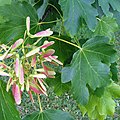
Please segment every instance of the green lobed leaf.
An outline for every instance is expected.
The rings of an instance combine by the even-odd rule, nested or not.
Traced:
[[[117,84],[113,82],[107,87],[107,89],[111,95],[115,98],[120,98],[120,85]]]
[[[116,105],[114,100],[112,99],[111,94],[110,94],[106,92],[104,94],[100,99],[98,104],[98,108],[97,108],[99,112],[100,115],[104,115],[106,119],[107,115],[109,115],[113,116],[115,111],[115,107]]]
[[[115,19],[110,17],[101,17],[103,18],[99,19],[99,21],[96,27],[94,34],[94,36],[106,36],[110,38],[110,39],[114,38],[114,31],[115,33],[118,29],[118,26]]]
[[[109,40],[108,38],[104,37],[97,37],[90,39],[84,44],[83,43],[82,49],[78,50],[75,54],[74,52],[73,58],[71,62],[70,66],[66,67],[63,68],[62,73],[62,81],[63,83],[67,82],[71,80],[72,86],[72,91],[74,96],[78,103],[82,104],[86,104],[88,101],[89,97],[89,93],[87,85],[88,85],[94,90],[97,88],[103,87],[109,84],[110,82],[110,69],[109,64],[114,62],[115,60],[116,62],[117,56],[116,52],[114,49],[114,45],[112,45],[108,44]],[[69,72],[69,76],[68,74]]]
[[[46,110],[42,112],[35,112],[30,115],[29,115],[22,119],[25,120],[75,120],[73,118],[69,113],[58,110]]]
[[[118,0],[98,0],[99,6],[101,6],[101,7],[103,11],[106,16],[112,16],[112,13],[110,11],[110,6],[112,6],[113,10],[116,10],[120,12],[120,1]]]
[[[90,98],[88,104],[84,105],[86,106],[79,105],[80,109],[81,110],[83,115],[85,115],[87,112],[90,119],[92,119],[104,120],[109,114],[109,116],[113,116],[115,111],[116,104],[114,100],[116,98],[120,97],[120,86],[116,84],[113,81],[110,85],[105,88],[104,93],[100,96],[102,97],[99,97],[93,93],[91,95],[90,93]],[[101,90],[102,92],[102,89]]]
[[[90,119],[93,120],[93,119],[102,120],[106,119],[107,115],[112,116],[113,116],[115,111],[115,107],[116,105],[114,100],[113,100],[111,95],[107,92],[106,92],[101,96],[103,97],[98,97],[94,95],[91,95],[88,103],[86,106],[79,106],[83,114],[85,114],[87,112]]]
[[[6,92],[6,85],[1,79],[0,81],[0,119],[3,120],[21,120],[18,112],[16,108],[14,100],[12,95],[11,92]]]
[[[89,29],[94,30],[95,27],[97,23],[96,17],[97,15],[97,11],[91,4],[95,1],[93,0],[88,0],[90,1],[86,0],[88,1],[84,0],[59,0],[59,3],[61,7],[63,13],[64,25],[66,29],[70,34],[72,36],[73,36],[78,32],[80,25],[80,21],[81,23],[80,19],[81,17],[84,18],[84,19],[87,24],[89,28]]]
[[[3,24],[0,24],[0,42],[3,43],[7,43],[12,40],[14,40],[14,41],[19,38],[24,36],[24,33],[26,29],[26,17],[29,16],[30,16],[31,20],[31,27],[33,29],[32,27],[36,27],[38,19],[37,16],[35,9],[29,4],[25,2],[14,2],[9,5],[5,5],[0,7],[0,16],[4,16],[2,17],[8,20]]]

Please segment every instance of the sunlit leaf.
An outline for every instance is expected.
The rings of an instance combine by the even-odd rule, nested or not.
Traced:
[[[107,87],[107,89],[111,94],[114,98],[120,98],[120,85],[117,84],[113,82],[114,83],[109,84],[111,85]]]
[[[90,119],[95,119],[102,120],[106,119],[107,115],[113,116],[115,111],[115,106],[116,106],[115,102],[112,98],[112,97],[109,92],[105,92],[102,96],[103,97],[98,97],[94,95],[91,95],[88,103],[86,106],[80,106],[80,108],[83,114],[85,114],[87,112]]]

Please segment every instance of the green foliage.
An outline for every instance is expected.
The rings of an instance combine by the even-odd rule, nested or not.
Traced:
[[[115,33],[118,29],[118,26],[115,19],[110,17],[103,17],[100,19],[98,19],[99,21],[96,27],[94,34],[96,36],[101,36],[99,35],[104,36],[106,36],[110,38],[111,39],[115,37],[114,35],[114,31]]]
[[[116,51],[112,48],[115,46],[108,44],[109,40],[108,38],[102,37],[96,37],[89,40],[84,44],[83,43],[83,47],[74,54],[73,57],[72,61],[69,67],[64,67],[62,73],[62,81],[64,82],[69,81],[71,80],[73,91],[75,98],[80,104],[85,104],[87,103],[89,98],[89,94],[87,86],[86,87],[87,83],[94,91],[97,87],[102,87],[108,85],[110,82],[110,69],[108,65],[116,60],[117,56],[116,55]],[[65,73],[69,73],[70,74],[69,76]]]
[[[62,120],[60,119],[65,120],[73,120],[73,119],[68,113],[60,111],[61,110],[47,110],[40,113],[40,112],[31,113],[33,114],[27,116],[22,120],[34,120],[32,119],[41,120]]]
[[[110,7],[111,5],[113,9],[119,11],[120,13],[120,5],[119,7],[120,1],[118,0],[98,0],[98,2],[102,9],[105,15],[110,16],[112,16],[112,13],[109,11]]]
[[[70,82],[68,83],[63,84],[65,83],[61,83],[61,74],[59,73],[57,74],[55,79],[50,79],[50,78],[46,80],[47,84],[51,87],[53,87],[55,94],[59,96],[63,94],[64,94],[64,93],[69,91],[71,87],[71,83]]]
[[[94,30],[97,23],[96,16],[97,16],[97,12],[95,8],[90,5],[95,1],[93,0],[86,1],[84,0],[70,0],[72,1],[66,0],[59,0],[59,4],[60,4],[62,9],[64,21],[64,25],[67,31],[67,33],[68,31],[70,35],[73,36],[77,33],[80,26],[80,22],[83,22],[81,21],[80,20],[81,17],[84,18],[84,19],[88,26],[91,30]]]
[[[120,81],[118,80],[118,76],[117,73],[118,75],[117,64],[116,62],[114,63],[112,63],[110,67],[111,71],[112,80],[116,82]]]
[[[107,93],[103,93],[105,94],[100,98],[98,97],[93,95],[91,96],[90,97],[88,104],[84,107],[80,107],[82,112],[83,112],[84,115],[86,112],[88,112],[88,116],[93,120],[94,119],[103,120],[108,116],[106,115],[110,115],[112,116],[114,114],[115,110],[115,103],[111,96]]]
[[[107,89],[111,95],[115,98],[120,98],[120,86],[114,83],[111,84],[111,85],[107,87]]]
[[[0,40],[1,43],[6,43],[12,40],[14,41],[19,38],[24,36],[24,33],[26,29],[26,17],[29,16],[31,17],[31,22],[32,20],[31,26],[32,24],[33,28],[38,27],[36,26],[38,21],[38,20],[36,12],[34,8],[29,4],[25,2],[19,3],[21,2],[16,3],[18,2],[14,2],[9,5],[5,5],[1,7],[0,8],[0,17],[1,15],[4,19],[8,19],[7,20],[4,24],[0,24],[0,29],[1,33]]]
[[[46,8],[48,4],[48,0],[44,0],[43,5],[38,8],[37,11],[39,19],[43,19],[42,18],[45,12]]]
[[[0,119],[3,120],[21,120],[18,112],[16,109],[16,106],[15,106],[13,97],[10,91],[9,93],[7,92],[6,91],[6,83],[4,83],[1,79],[0,81]]]
[[[117,98],[120,97],[120,93],[119,95],[120,90],[120,86],[114,83],[112,83],[107,87],[106,87],[104,92],[101,97],[96,96],[96,95],[91,94],[89,100],[88,104],[84,106],[79,105],[80,108],[83,113],[83,115],[87,112],[88,112],[88,116],[92,119],[95,119],[102,120],[106,119],[107,115],[112,116],[114,115],[116,103],[115,102],[113,99],[113,98]]]
[[[52,47],[51,45],[51,48],[55,49],[56,53],[56,55],[60,56],[59,57],[59,60],[63,62],[63,63],[70,59],[70,58],[76,50],[76,48],[68,44],[64,43],[60,41],[55,41],[55,43]],[[66,41],[71,41],[71,38],[66,36],[60,36],[62,37],[56,36],[58,38],[63,39],[61,38],[68,40]],[[55,39],[48,39],[53,41]]]
[[[62,71],[62,75],[58,65],[56,65],[54,61],[53,64],[48,58],[46,59],[54,65],[51,67],[57,66],[58,72],[55,79],[47,79],[46,81],[49,87],[52,87],[57,95],[61,95],[66,92],[72,91],[73,96],[79,105],[81,112],[82,110],[83,115],[87,113],[90,119],[95,119],[102,120],[106,119],[107,115],[112,116],[114,115],[116,104],[114,100],[120,98],[120,87],[118,84],[119,80],[118,79],[117,62],[118,58],[115,46],[113,41],[111,45],[111,41],[116,39],[114,33],[119,32],[120,26],[120,0],[41,0],[43,1],[35,0],[0,0],[0,43],[8,44],[9,42],[13,43],[15,41],[20,38],[24,39],[25,44],[30,43],[31,47],[35,45],[40,45],[46,40],[55,42],[55,44],[48,48],[54,49],[44,54],[44,48],[39,50],[40,54],[45,55],[49,55],[55,52],[55,53],[60,61],[56,62],[63,62]],[[13,103],[14,103],[10,93],[6,93],[5,88],[5,84],[0,80],[0,119],[7,120],[11,119],[20,120],[19,115]],[[43,112],[35,112],[30,115],[26,116],[23,120],[39,119],[42,120],[62,120],[74,120],[68,113],[57,110],[43,110]],[[26,17],[29,16],[31,20],[30,33],[35,34],[39,30],[44,30],[49,28],[54,31],[53,36],[48,36],[43,39],[38,37],[32,40],[28,34],[25,34],[26,26]],[[0,47],[1,54],[0,59],[7,56],[2,56],[2,52],[3,52],[9,48],[4,48],[5,46],[0,45],[2,47],[2,51]],[[55,74],[50,68],[44,68],[52,74]],[[42,60],[41,56],[36,58],[40,61]],[[30,50],[21,51],[25,54]],[[55,61],[56,56],[52,57]],[[3,65],[2,68],[0,64],[0,70],[2,70]],[[34,70],[31,67],[30,72]],[[50,30],[43,32],[44,34]],[[43,70],[39,69],[40,73]],[[23,43],[21,46],[24,47]],[[39,65],[36,67],[40,67]]]
[[[0,6],[2,6],[6,4],[10,4],[12,0],[0,0]]]
[[[120,25],[120,18],[119,20],[120,16],[120,12],[117,11],[113,11],[113,15],[115,19],[116,17],[116,20],[119,27]]]

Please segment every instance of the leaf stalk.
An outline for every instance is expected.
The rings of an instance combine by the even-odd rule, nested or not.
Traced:
[[[83,49],[79,46],[75,44],[65,40],[60,38],[58,38],[54,36],[49,36],[49,38],[52,38],[63,42],[73,46],[82,50]]]

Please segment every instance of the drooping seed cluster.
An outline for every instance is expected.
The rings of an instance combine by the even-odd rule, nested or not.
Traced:
[[[3,76],[8,76],[9,78],[8,82],[7,83],[6,91],[10,91],[9,90],[12,86],[12,91],[16,104],[20,104],[21,102],[21,98],[22,92],[26,90],[30,96],[30,97],[33,102],[32,92],[36,93],[37,94],[43,94],[47,95],[46,88],[46,84],[44,81],[45,78],[54,78],[56,73],[55,72],[51,67],[46,64],[47,63],[49,62],[51,64],[58,65],[62,65],[62,64],[57,58],[57,56],[54,56],[55,50],[53,49],[48,49],[49,47],[50,46],[54,44],[54,41],[49,41],[51,42],[46,41],[40,46],[36,46],[36,44],[28,45],[30,44],[25,45],[25,39],[19,38],[14,44],[10,46],[4,45],[5,44],[0,45],[0,49],[2,53],[0,57],[0,75]],[[49,29],[39,32],[35,34],[34,35],[30,34],[30,17],[27,17],[26,22],[26,28],[27,28],[26,32],[29,38],[40,38],[49,36],[53,34],[53,32]],[[10,65],[6,65],[8,64],[4,61],[7,59],[8,59],[12,60]]]

